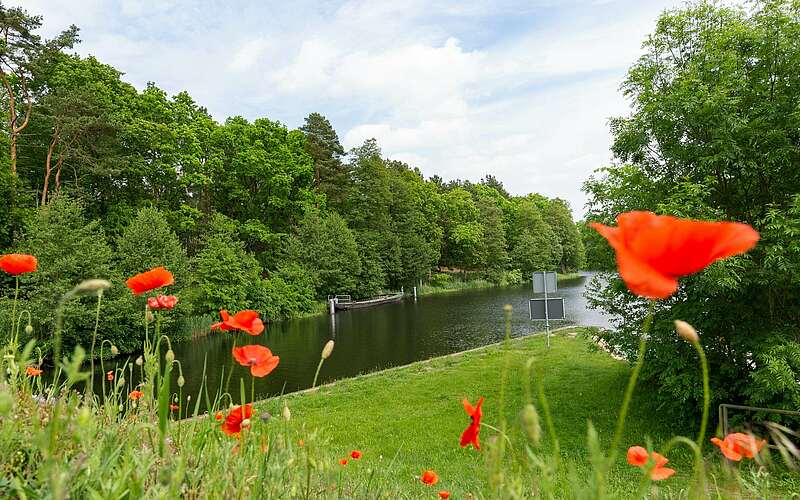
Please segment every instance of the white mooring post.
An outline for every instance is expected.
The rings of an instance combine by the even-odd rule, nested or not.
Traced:
[[[331,298],[330,300],[329,298],[329,311],[331,315],[335,315],[335,298]]]
[[[417,299],[417,288],[415,285],[413,288],[413,295],[415,302]]]

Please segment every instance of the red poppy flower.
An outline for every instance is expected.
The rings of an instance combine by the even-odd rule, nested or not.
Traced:
[[[178,302],[178,298],[172,294],[168,296],[163,294],[156,297],[148,297],[147,302],[149,309],[154,310],[168,309],[169,310],[173,309]]]
[[[346,466],[348,463],[348,459],[344,458],[343,458],[339,460],[339,464],[343,466]]]
[[[221,428],[225,434],[236,437],[238,438],[243,427],[242,423],[246,420],[250,419],[252,415],[252,404],[246,404],[244,407],[240,406],[237,407],[230,412],[225,420],[221,425]]]
[[[652,459],[653,466],[647,471],[650,478],[654,480],[663,480],[668,478],[675,474],[675,470],[664,466],[668,463],[668,459],[655,451],[649,454],[646,449],[640,446],[631,446],[627,453],[627,460],[629,464],[637,467],[644,468],[647,466],[649,460]]]
[[[163,267],[158,267],[148,271],[137,275],[127,280],[126,284],[136,296],[174,283],[173,275]]]
[[[451,494],[449,491],[441,490],[443,491],[439,491],[438,495],[440,498],[445,500],[449,498]]]
[[[352,459],[361,459],[362,457],[362,452],[361,452],[357,450],[352,450],[354,451],[351,451],[350,455]]]
[[[16,276],[25,273],[35,272],[37,269],[38,260],[34,256],[26,254],[7,254],[0,257],[0,268],[7,273]]]
[[[305,443],[303,439],[299,439],[298,442],[298,446],[302,447],[306,444]]]
[[[114,372],[112,371],[108,371],[106,375],[107,380],[109,381],[113,381],[114,379]]]
[[[44,372],[42,370],[31,366],[28,366],[25,371],[26,375],[31,377],[35,377],[40,375]]]
[[[211,330],[220,329],[224,331],[239,330],[243,331],[253,336],[257,336],[263,332],[265,328],[263,323],[259,316],[258,312],[251,310],[247,310],[241,311],[232,316],[225,310],[221,310],[220,314],[222,321],[212,325]]]
[[[280,359],[278,356],[273,356],[271,352],[267,347],[259,345],[246,345],[241,347],[235,348],[232,351],[233,356],[242,366],[250,366],[251,374],[256,377],[264,377],[274,370],[279,363]]]
[[[460,440],[461,447],[465,447],[469,444],[473,445],[475,449],[480,449],[480,445],[478,440],[480,429],[480,423],[482,415],[482,411],[481,406],[485,398],[481,397],[474,408],[467,399],[464,399],[462,403],[466,412],[471,418],[471,422],[462,434]]]
[[[667,216],[658,216],[650,212],[635,211],[621,214],[617,218],[617,227],[610,227],[595,223],[590,224],[614,247],[619,272],[631,292],[640,296],[656,299],[670,297],[678,288],[677,278],[698,272],[715,261],[746,252],[754,247],[760,236],[753,228],[745,224],[729,222],[714,222],[690,220]]]
[[[439,481],[439,477],[437,473],[432,470],[427,470],[422,473],[421,480],[425,485],[434,485]]]
[[[215,418],[217,421],[221,421],[224,417],[223,413],[220,411],[219,411],[215,414]]]
[[[169,409],[173,412],[175,412],[179,410],[179,405],[172,403],[169,405]]]
[[[133,400],[137,400],[141,398],[144,394],[142,391],[136,390],[132,390],[129,395],[129,399]]]
[[[740,461],[744,457],[752,459],[757,455],[766,443],[766,440],[759,440],[751,435],[740,433],[734,433],[726,435],[723,441],[715,437],[711,438],[711,442],[718,446],[725,457],[734,461]]]

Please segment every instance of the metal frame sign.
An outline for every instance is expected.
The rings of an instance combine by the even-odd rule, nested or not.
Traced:
[[[555,293],[557,290],[557,276],[556,272],[536,272],[532,274],[533,290],[534,293]]]
[[[565,314],[565,310],[564,299],[560,297],[554,298],[534,298],[529,300],[529,314],[531,320],[543,320],[547,321],[552,320],[562,320],[566,319]]]

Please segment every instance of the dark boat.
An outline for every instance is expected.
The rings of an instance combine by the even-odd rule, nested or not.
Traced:
[[[370,307],[389,303],[398,302],[403,299],[403,293],[397,293],[399,294],[387,295],[383,295],[365,300],[355,301],[350,300],[342,296],[338,296],[334,304],[336,310],[346,310]]]

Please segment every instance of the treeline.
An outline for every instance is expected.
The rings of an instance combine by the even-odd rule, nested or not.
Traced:
[[[122,278],[162,264],[175,273],[184,315],[211,313],[221,309],[256,309],[272,320],[308,313],[327,294],[348,293],[358,297],[429,281],[438,268],[505,284],[539,269],[574,270],[583,264],[583,246],[566,201],[536,195],[512,196],[490,174],[478,183],[425,179],[418,169],[384,157],[374,139],[346,152],[327,118],[311,113],[298,131],[266,118],[251,121],[235,116],[219,124],[184,91],[171,97],[151,82],[142,92],[122,80],[120,71],[95,59],[71,54],[79,31],[73,26],[54,40],[42,40],[36,33],[42,20],[20,9],[0,7],[0,28],[8,41],[0,52],[3,110],[8,117],[0,143],[0,251],[27,251],[40,257],[40,270],[26,286],[36,332],[44,339],[52,328],[52,308],[59,296],[83,278],[102,277]],[[126,328],[125,314],[136,306],[119,285],[110,292],[105,305],[114,321],[106,328],[108,336],[119,337],[139,327]],[[69,314],[75,343],[91,324],[77,304]],[[14,282],[2,281],[2,294],[7,301]],[[137,336],[129,336],[130,342],[117,342],[119,349],[136,346]]]

